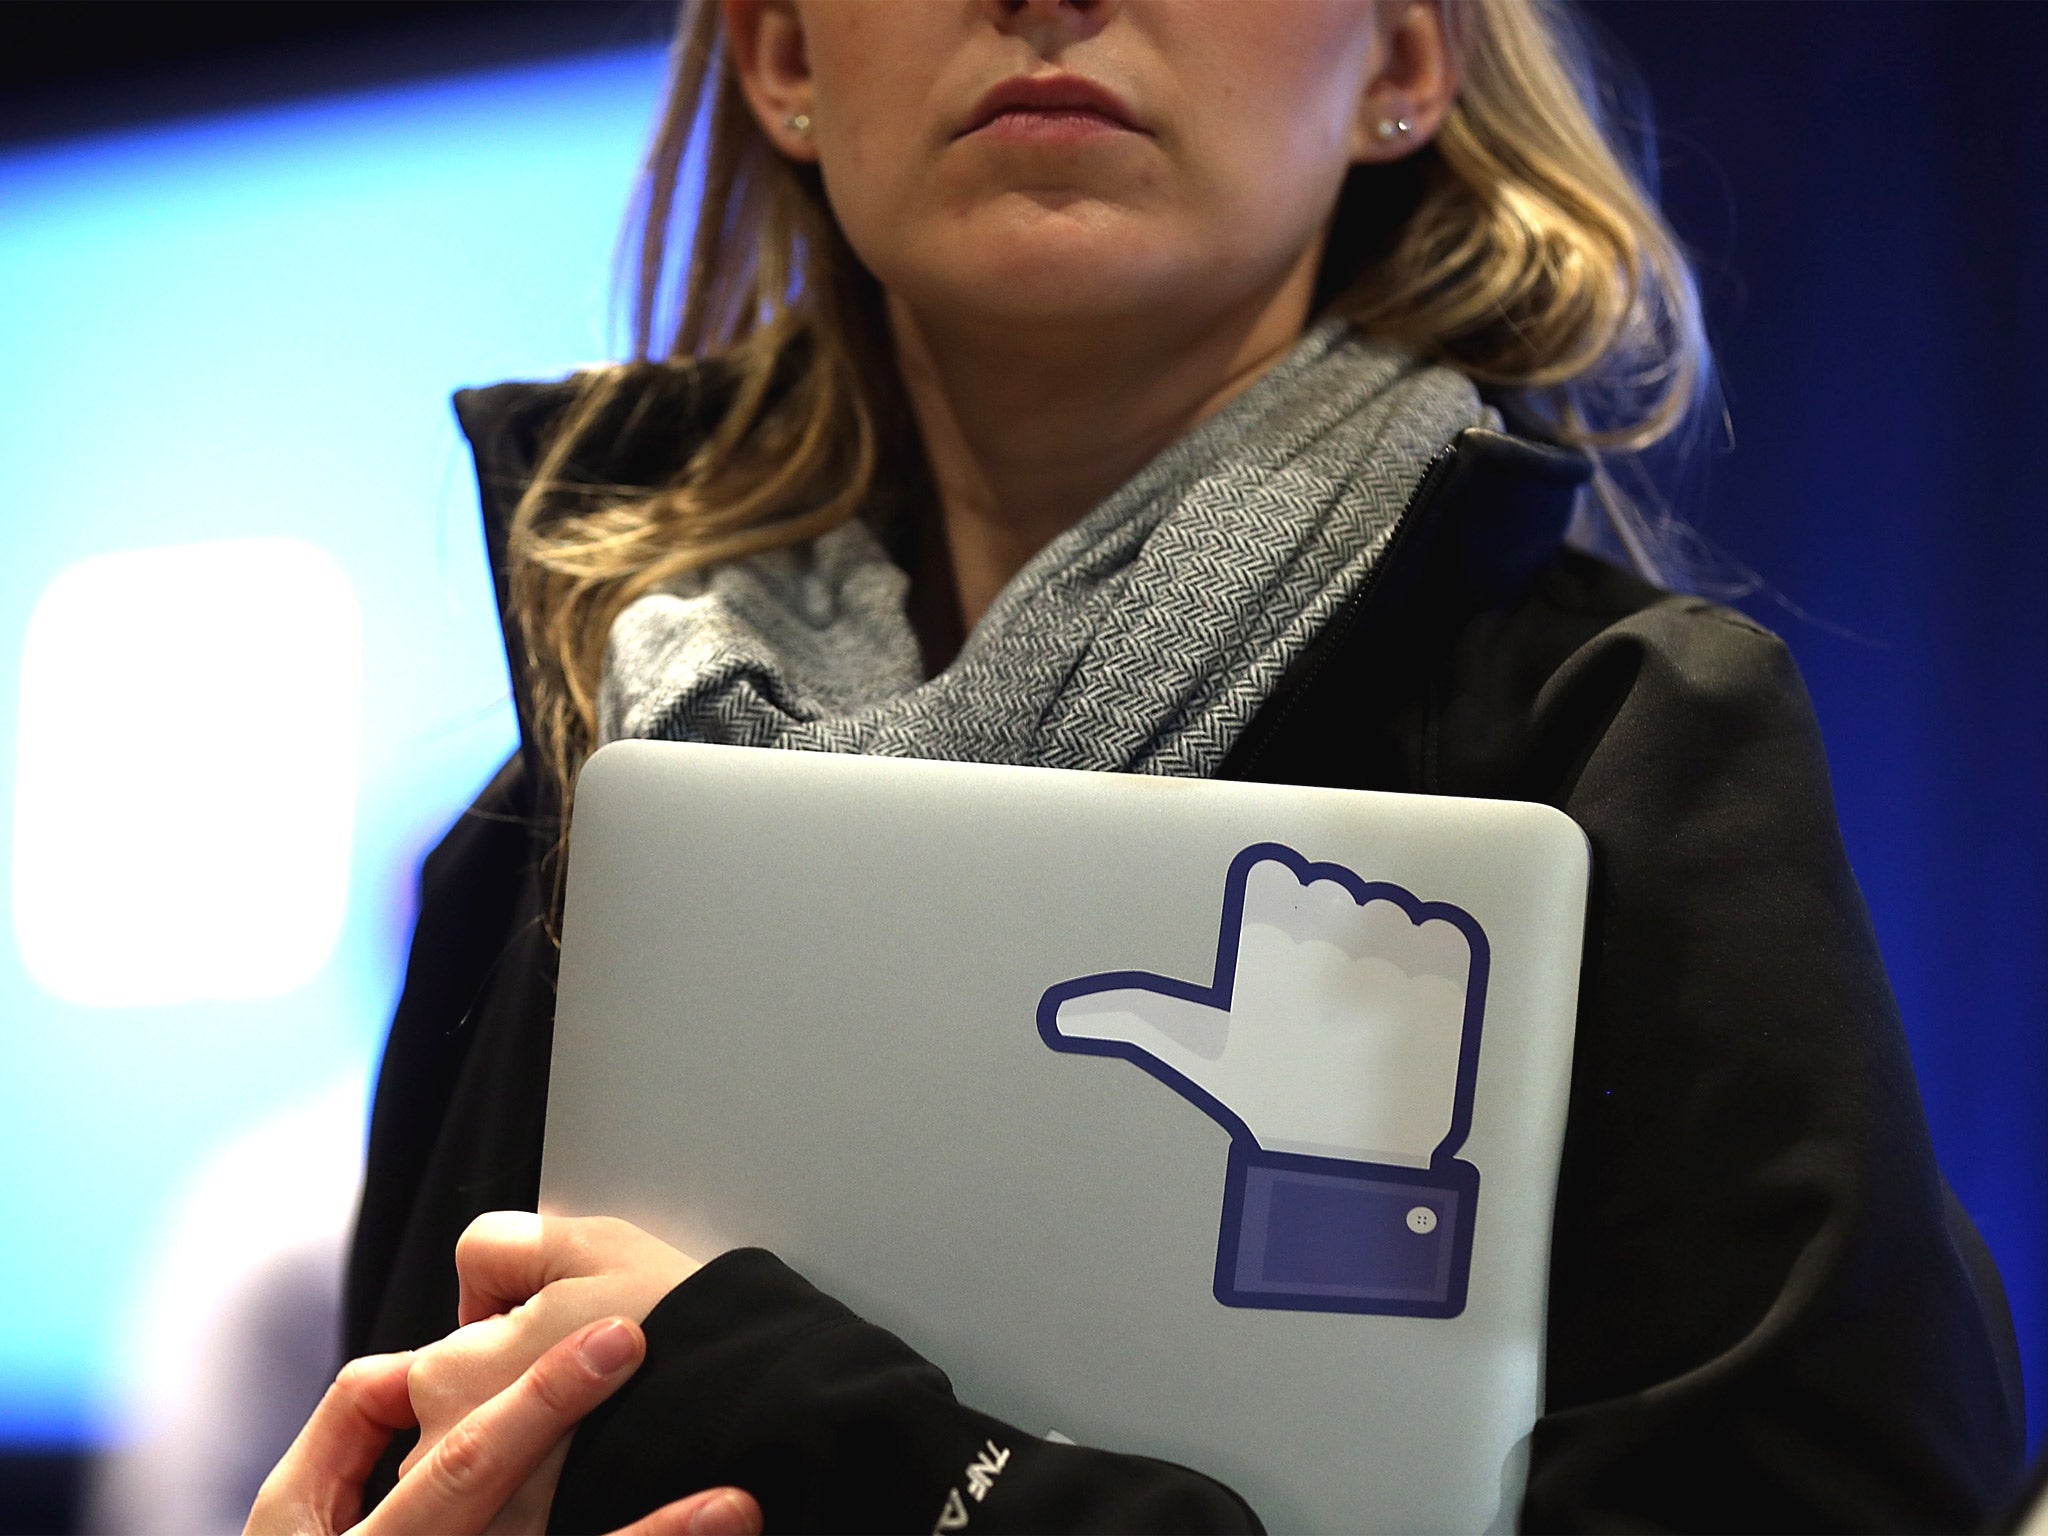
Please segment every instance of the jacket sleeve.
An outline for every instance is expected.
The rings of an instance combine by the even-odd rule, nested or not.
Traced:
[[[2019,1418],[1997,1339],[2009,1325],[1980,1245],[1937,1171],[1895,1005],[1837,827],[1825,760],[1807,695],[1781,642],[1737,616],[1692,600],[1668,600],[1609,627],[1570,657],[1536,696],[1532,763],[1593,841],[1595,876],[1568,1133],[1554,1230],[1546,1414],[1535,1429],[1523,1520],[1528,1529],[1965,1529],[1984,1518],[2019,1465]]]
[[[1245,1502],[1210,1478],[1169,1463],[1043,1440],[959,1403],[945,1375],[892,1334],[855,1316],[761,1249],[742,1249],[720,1256],[668,1295],[646,1319],[649,1354],[635,1378],[580,1426],[558,1488],[550,1528],[559,1532],[606,1532],[702,1488],[729,1484],[745,1488],[760,1501],[768,1530],[858,1532],[965,1531],[1254,1532],[1263,1529]]]
[[[344,1290],[344,1341],[347,1357],[423,1344],[445,1332],[454,1313],[455,1283],[447,1258],[454,1238],[433,1245],[434,1284],[395,1299],[390,1294],[407,1255],[408,1235],[447,1119],[448,1107],[477,1033],[467,1025],[521,922],[520,897],[533,854],[531,794],[518,756],[507,761],[423,861],[418,883],[418,912],[401,996],[380,1063],[366,1152],[364,1191],[357,1213]]]

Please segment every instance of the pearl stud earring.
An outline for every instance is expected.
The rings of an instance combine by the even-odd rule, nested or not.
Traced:
[[[811,119],[806,113],[795,113],[785,117],[785,126],[789,131],[802,135],[809,135],[812,126]]]
[[[1374,130],[1376,137],[1383,142],[1390,141],[1398,135],[1405,135],[1411,131],[1413,125],[1405,118],[1383,118],[1378,121]]]

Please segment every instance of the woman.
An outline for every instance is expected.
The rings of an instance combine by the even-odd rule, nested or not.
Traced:
[[[1706,376],[1693,290],[1672,238],[1602,136],[1560,25],[1536,0],[1329,0],[1283,5],[1180,0],[726,0],[687,6],[642,224],[637,361],[554,386],[504,385],[457,401],[477,455],[524,736],[522,751],[428,861],[408,981],[383,1066],[347,1302],[350,1352],[420,1348],[409,1382],[427,1448],[575,1328],[614,1314],[644,1322],[650,1354],[636,1379],[542,1460],[503,1521],[606,1529],[717,1483],[748,1489],[773,1528],[925,1529],[984,1442],[1015,1448],[974,1529],[1249,1529],[1256,1512],[1200,1471],[1038,1440],[956,1401],[943,1374],[761,1252],[685,1256],[624,1224],[532,1218],[546,1080],[560,837],[576,766],[602,738],[643,735],[1541,800],[1567,810],[1592,838],[1596,876],[1551,1283],[1546,1415],[1533,1432],[1527,1526],[1965,1527],[2001,1493],[2018,1457],[2017,1402],[1995,1273],[1935,1169],[1893,1005],[1836,829],[1810,708],[1781,644],[1737,615],[1669,593],[1582,550],[1606,542],[1653,570],[1656,540],[1613,491],[1612,462],[1681,424]],[[680,167],[701,120],[706,176],[674,334],[655,344]]]

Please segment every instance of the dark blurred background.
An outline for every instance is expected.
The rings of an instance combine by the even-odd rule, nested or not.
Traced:
[[[2028,1364],[2031,1443],[2048,1417],[2048,817],[2048,707],[2048,521],[2035,371],[2048,339],[2048,7],[2021,4],[1597,0],[1584,11],[1654,104],[1664,203],[1699,260],[1730,430],[1714,432],[1670,490],[1673,508],[1699,531],[1741,607],[1788,638],[1804,670],[1830,744],[1843,828],[1892,968],[1942,1165],[2001,1260]],[[665,3],[178,4],[0,6],[0,158],[89,137],[377,87],[659,42],[673,14]],[[0,1532],[68,1530],[78,1515],[81,1444],[0,1444]],[[1640,97],[1624,85],[1616,104],[1637,118]]]

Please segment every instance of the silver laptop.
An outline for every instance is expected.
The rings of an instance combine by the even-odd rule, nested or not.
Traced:
[[[1031,1432],[1187,1463],[1237,1488],[1273,1530],[1510,1530],[1524,1483],[1527,1435],[1539,1411],[1551,1218],[1567,1100],[1590,853],[1582,832],[1562,813],[1532,804],[632,741],[605,747],[584,769],[576,804],[542,1186],[543,1210],[628,1217],[699,1258],[757,1244],[944,1367],[964,1399]]]

